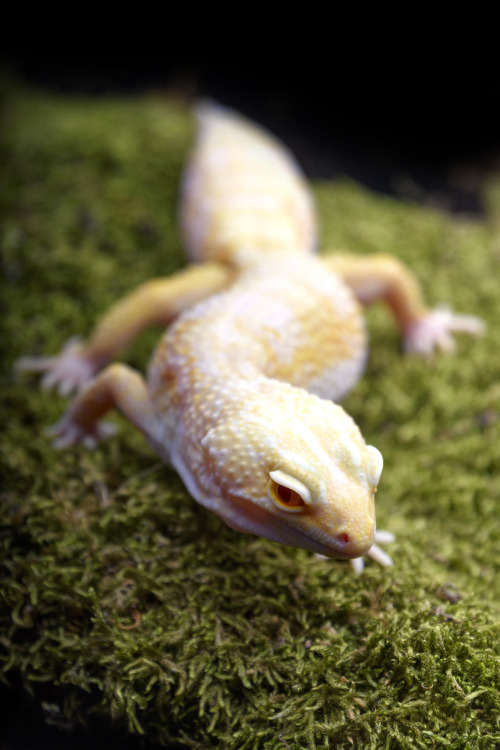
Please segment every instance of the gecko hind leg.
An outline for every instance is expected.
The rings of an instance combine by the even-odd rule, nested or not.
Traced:
[[[54,447],[61,448],[82,442],[88,448],[96,447],[97,443],[115,432],[115,426],[109,423],[99,421],[111,408],[118,408],[129,421],[145,434],[147,438],[153,441],[157,438],[158,426],[144,378],[137,371],[122,363],[114,363],[106,368],[83,389],[78,394],[59,421],[47,430],[52,437]]]

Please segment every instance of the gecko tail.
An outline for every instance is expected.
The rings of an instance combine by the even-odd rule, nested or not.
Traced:
[[[233,117],[238,117],[232,109],[221,104],[214,100],[207,97],[198,100],[193,107],[193,111],[199,128],[204,128],[211,125],[216,121],[222,118]]]

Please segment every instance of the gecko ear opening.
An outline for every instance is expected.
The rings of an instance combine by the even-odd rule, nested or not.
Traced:
[[[307,487],[300,481],[282,471],[278,470],[270,473],[270,480],[268,486],[268,495],[274,504],[280,509],[295,513],[300,512],[306,507],[307,502],[311,500],[311,496]]]

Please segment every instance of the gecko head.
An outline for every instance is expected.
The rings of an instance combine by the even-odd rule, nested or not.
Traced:
[[[341,407],[288,385],[280,384],[285,392],[279,397],[264,399],[259,395],[236,413],[228,415],[202,441],[205,468],[210,476],[211,498],[197,498],[217,513],[232,527],[237,530],[262,536],[284,544],[307,549],[333,558],[348,559],[363,556],[373,544],[375,531],[374,496],[383,466],[382,456],[376,448],[366,445],[357,426]]]

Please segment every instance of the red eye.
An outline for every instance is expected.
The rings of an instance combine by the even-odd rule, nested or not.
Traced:
[[[273,482],[272,485],[272,492],[273,498],[278,506],[291,509],[298,509],[305,506],[305,502],[299,493],[283,485]]]
[[[298,507],[304,505],[304,502],[301,496],[295,491],[289,488],[282,485],[276,484],[276,490],[278,495],[281,501],[285,504],[290,507]]]

